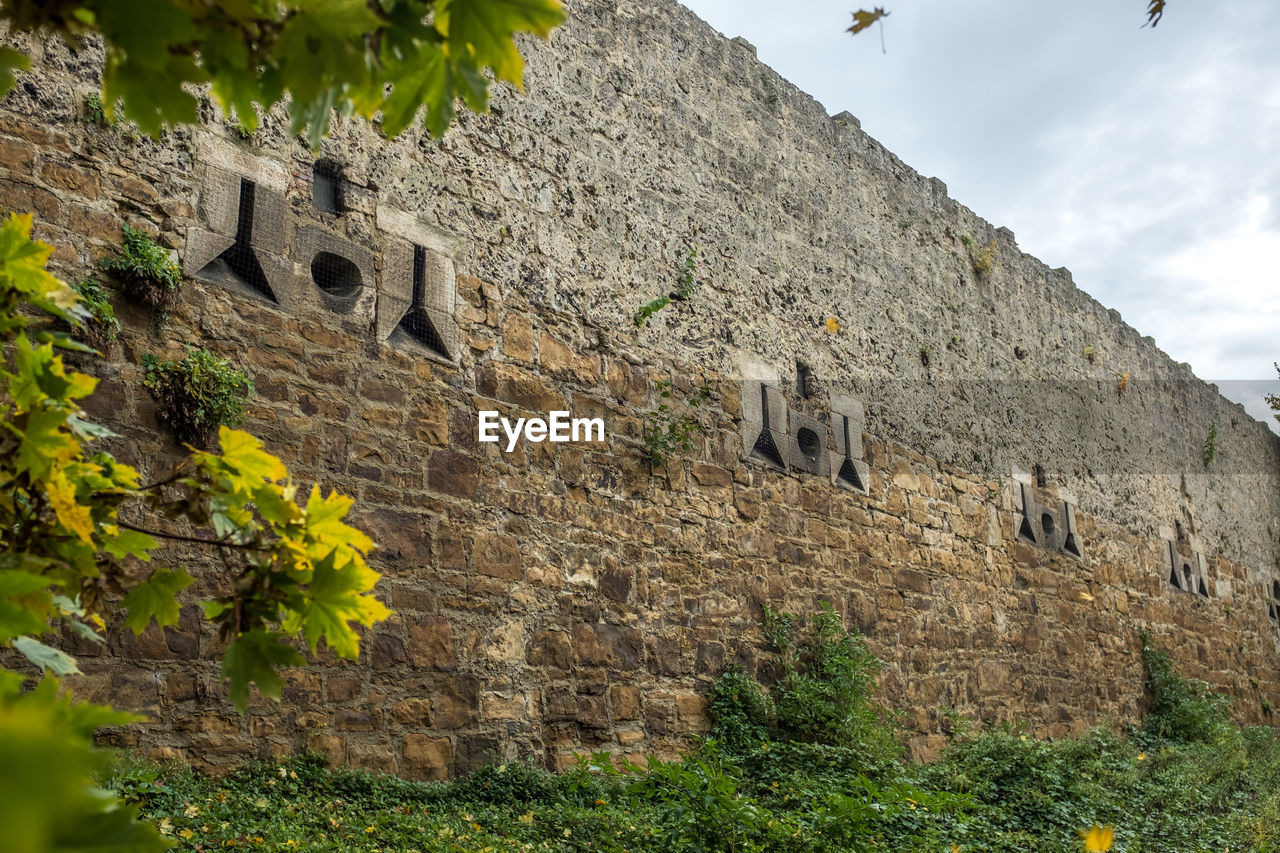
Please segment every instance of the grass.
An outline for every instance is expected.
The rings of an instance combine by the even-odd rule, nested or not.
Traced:
[[[1225,703],[1172,671],[1166,656],[1146,648],[1152,717],[1125,732],[1097,729],[1069,739],[1042,741],[1012,726],[957,735],[940,760],[925,765],[903,761],[883,741],[891,726],[868,693],[875,668],[856,635],[833,632],[829,611],[808,620],[774,619],[775,669],[783,678],[768,690],[740,671],[725,674],[713,698],[713,736],[680,761],[615,766],[606,754],[582,758],[577,767],[559,776],[526,764],[491,765],[454,783],[412,783],[394,777],[326,767],[322,759],[301,756],[280,764],[252,763],[218,781],[179,766],[129,765],[110,782],[185,850],[216,849],[374,851],[768,851],[1081,851],[1084,829],[1114,826],[1114,851],[1280,851],[1280,732],[1264,727],[1241,730],[1227,722]],[[797,728],[792,702],[819,708]],[[860,714],[852,725],[841,710]]]

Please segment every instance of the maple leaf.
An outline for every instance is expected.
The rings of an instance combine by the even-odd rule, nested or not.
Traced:
[[[256,684],[260,693],[266,698],[280,699],[283,682],[275,670],[275,666],[296,666],[305,662],[294,648],[284,643],[285,635],[279,632],[260,629],[239,635],[226,650],[221,668],[222,676],[228,683],[229,695],[236,707],[242,711],[247,707],[250,683]]]
[[[863,31],[890,14],[882,7],[876,7],[871,11],[861,9],[852,13],[854,21],[853,25],[848,28],[847,32],[855,35]]]
[[[510,82],[522,89],[523,60],[513,40],[514,32],[524,30],[546,38],[551,29],[563,22],[565,13],[557,0],[441,0],[435,8],[435,28],[447,38],[446,52],[452,62],[477,68],[491,67],[496,78]]]
[[[1105,853],[1110,850],[1114,842],[1114,828],[1110,826],[1100,827],[1096,823],[1087,830],[1080,830],[1079,834],[1084,843],[1085,850],[1089,853]]]
[[[825,324],[826,333],[834,335],[841,330],[841,324],[837,317],[831,316],[826,319]]]
[[[184,570],[157,569],[153,571],[149,579],[133,588],[121,604],[130,611],[124,623],[133,630],[135,634],[140,634],[154,617],[158,625],[163,626],[177,624],[179,616],[179,607],[176,597],[177,593],[191,584],[194,579]]]
[[[1150,0],[1147,11],[1148,19],[1147,24],[1143,25],[1153,27],[1157,26],[1163,15],[1165,8],[1166,0]]]

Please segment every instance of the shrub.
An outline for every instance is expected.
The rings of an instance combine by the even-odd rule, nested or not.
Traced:
[[[829,602],[806,620],[765,607],[763,631],[772,653],[761,662],[760,671],[774,683],[768,691],[742,671],[730,670],[714,686],[710,705],[713,721],[712,737],[732,753],[739,754],[764,742],[813,744],[818,746],[854,750],[860,771],[878,772],[893,764],[902,752],[887,721],[887,710],[874,701],[875,678],[882,667],[858,634],[844,629]]]
[[[181,287],[181,268],[167,251],[143,232],[125,223],[122,227],[124,238],[123,249],[115,255],[100,261],[100,267],[120,281],[129,297],[163,314],[176,303]]]
[[[1149,633],[1143,631],[1141,635],[1143,643],[1142,655],[1145,668],[1149,707],[1145,723],[1146,733],[1155,738],[1183,743],[1214,743],[1233,731],[1228,714],[1231,704],[1231,698],[1215,692],[1206,682],[1186,678],[1177,674],[1168,655],[1152,646]]]
[[[152,354],[143,355],[144,382],[160,405],[160,417],[179,440],[201,447],[209,447],[219,426],[235,426],[243,422],[245,402],[254,389],[246,375],[220,356],[207,350],[199,349],[191,352],[180,361],[162,361]]]

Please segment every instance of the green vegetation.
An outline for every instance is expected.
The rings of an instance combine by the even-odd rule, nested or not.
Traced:
[[[96,92],[91,92],[84,95],[82,99],[82,118],[86,123],[105,129],[112,129],[118,124],[118,119],[109,120],[106,115],[100,94]]]
[[[299,637],[314,654],[321,639],[340,657],[356,658],[360,645],[352,622],[369,625],[390,614],[370,593],[379,576],[365,562],[371,540],[342,521],[353,502],[335,492],[324,498],[316,486],[302,503],[284,465],[250,435],[224,428],[220,432],[221,454],[193,453],[170,478],[140,486],[138,471],[90,445],[111,431],[86,419],[80,402],[94,391],[97,379],[66,368],[60,350],[93,355],[73,334],[90,316],[75,291],[46,271],[54,247],[31,239],[32,216],[11,215],[0,224],[0,383],[7,391],[0,409],[0,644],[7,664],[25,657],[23,672],[0,667],[0,812],[6,853],[84,850],[150,851],[164,849],[159,836],[112,795],[86,784],[105,761],[91,739],[95,728],[138,719],[107,707],[79,703],[59,685],[61,677],[79,672],[76,658],[42,640],[72,635],[99,645],[110,620],[140,633],[151,623],[175,625],[180,614],[177,596],[194,582],[185,568],[151,563],[174,552],[159,550],[158,539],[169,538],[220,548],[234,582],[212,584],[221,594],[203,605],[226,645],[221,671],[233,703],[244,709],[252,682],[266,698],[279,699],[283,685],[275,668],[303,661],[289,639]],[[161,518],[185,524],[191,535],[174,534]]]
[[[693,449],[695,436],[705,432],[705,428],[695,419],[694,413],[709,397],[713,389],[707,384],[701,385],[688,400],[684,412],[678,415],[672,410],[669,403],[672,393],[672,381],[664,380],[656,384],[661,402],[656,410],[647,413],[642,428],[642,438],[644,445],[644,457],[652,469],[663,466],[676,452],[687,452]]]
[[[712,736],[681,761],[632,764],[603,753],[581,757],[576,767],[558,776],[522,763],[491,765],[454,784],[421,784],[349,770],[327,770],[322,759],[303,757],[278,765],[255,763],[217,781],[179,767],[132,766],[117,773],[111,784],[187,850],[247,847],[271,852],[323,847],[348,851],[527,850],[689,853],[696,851],[1024,851],[1059,853],[1112,849],[1129,853],[1239,850],[1280,851],[1280,733],[1266,727],[1241,731],[1227,721],[1225,700],[1173,672],[1166,655],[1146,646],[1151,713],[1144,726],[1121,734],[1101,729],[1059,741],[1041,740],[1011,726],[969,733],[964,719],[952,716],[953,741],[940,760],[925,765],[902,762],[887,711],[871,698],[879,665],[858,636],[843,630],[828,606],[806,619],[765,611],[767,649],[759,668],[769,687],[737,668],[723,675],[712,692]]]
[[[100,268],[120,281],[127,295],[139,302],[161,312],[161,316],[177,302],[182,282],[181,268],[168,252],[143,232],[125,223],[122,227],[124,244],[120,252],[101,261]]]
[[[143,355],[144,382],[160,405],[160,416],[179,440],[203,447],[209,447],[220,426],[237,426],[243,422],[245,402],[253,391],[252,383],[245,374],[219,355],[204,349],[190,351],[181,361],[162,361],[150,353]]]
[[[100,351],[108,344],[115,341],[121,328],[108,292],[96,279],[91,277],[73,286],[80,299],[80,306],[87,312],[88,316],[79,330],[79,336],[87,343]]]
[[[1277,413],[1275,416],[1278,421],[1280,421],[1280,395],[1270,394],[1265,395],[1265,399],[1269,406]],[[1280,363],[1274,364],[1278,374],[1280,374]]]
[[[380,129],[389,139],[401,133],[425,106],[424,125],[433,136],[441,136],[452,121],[459,98],[474,112],[487,109],[489,80],[486,74],[521,87],[523,62],[513,38],[523,31],[545,36],[565,19],[558,0],[317,0],[281,2],[194,3],[177,0],[69,0],[53,3],[18,0],[0,4],[0,20],[9,34],[32,32],[45,39],[56,36],[75,47],[88,35],[99,34],[107,45],[102,92],[97,104],[104,123],[114,121],[116,106],[146,134],[157,138],[166,124],[194,123],[198,116],[198,92],[204,85],[225,112],[253,133],[259,110],[287,103],[291,135],[303,133],[314,150],[327,133],[333,114],[381,117]],[[0,98],[15,84],[14,70],[30,67],[25,52],[0,47]]]
[[[1202,452],[1202,457],[1205,468],[1208,468],[1215,458],[1218,450],[1219,430],[1219,416],[1215,413],[1210,429],[1203,443]]]
[[[691,297],[694,291],[701,285],[695,276],[698,252],[695,248],[691,248],[682,265],[682,270],[677,290],[659,297],[641,306],[637,311],[633,319],[636,327],[643,327],[650,318],[674,301],[684,301]]]

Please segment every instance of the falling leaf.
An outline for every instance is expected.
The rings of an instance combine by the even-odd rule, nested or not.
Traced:
[[[1089,830],[1080,830],[1079,833],[1084,843],[1085,850],[1089,853],[1105,853],[1110,850],[1114,842],[1114,828],[1110,826],[1100,827],[1095,823]]]
[[[1094,596],[1087,592],[1083,591],[1079,593],[1079,596],[1082,601],[1091,602],[1095,600]]]
[[[1147,12],[1148,16],[1147,26],[1153,27],[1157,26],[1163,15],[1166,3],[1166,0],[1150,0]]]
[[[1117,381],[1116,389],[1117,388],[1118,395],[1123,395],[1127,389],[1127,387],[1129,380],[1129,372],[1126,371],[1122,373],[1116,373]]]
[[[840,331],[842,327],[838,317],[831,316],[826,319],[825,324],[826,333],[833,335]]]
[[[856,35],[890,14],[882,7],[875,7],[873,11],[859,10],[853,13],[854,24],[846,30],[847,32]]]

